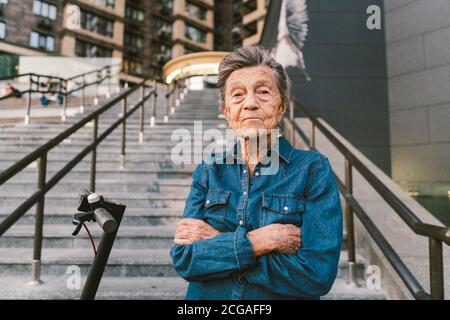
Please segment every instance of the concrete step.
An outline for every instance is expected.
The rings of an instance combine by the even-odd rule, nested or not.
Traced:
[[[112,192],[117,193],[152,192],[160,192],[165,193],[178,192],[187,193],[190,188],[191,181],[189,179],[185,184],[181,185],[160,184],[157,180],[153,182],[143,183],[134,183],[127,181],[96,182],[96,189],[101,193],[108,193]],[[8,193],[14,193],[18,191],[26,193],[32,192],[37,190],[35,177],[18,182],[13,180],[0,186],[0,192]],[[79,191],[90,188],[90,181],[70,181],[64,180],[52,188],[51,192],[61,192],[68,193],[79,189]]]
[[[175,233],[176,224],[170,225],[162,225],[154,226],[150,225],[144,226],[130,226],[121,224],[119,231],[114,244],[114,249],[125,249],[129,248],[138,249],[155,249],[170,248],[173,244],[173,237]],[[43,232],[43,248],[90,248],[91,245],[86,232],[83,228],[76,237],[71,235],[75,228],[71,221],[70,215],[65,224],[59,225],[54,224],[44,225]],[[34,239],[34,225],[14,225],[1,237],[0,248],[29,248],[33,247]],[[102,229],[95,223],[86,223],[94,239],[94,242],[98,244],[102,235]]]
[[[96,300],[117,300],[122,299],[131,300],[179,300],[184,299],[188,283],[180,277],[103,277],[96,295]],[[67,282],[69,275],[58,276],[46,277],[43,279],[44,283],[38,286],[30,286],[26,281],[26,277],[16,277],[0,278],[0,299],[5,300],[56,300],[79,299],[87,277],[82,277],[80,289],[68,289]]]
[[[108,261],[108,266],[105,271],[105,276],[125,276],[129,277],[140,276],[176,276],[170,255],[170,248],[146,248],[142,249],[130,248],[123,249],[114,247]],[[66,271],[68,266],[73,265],[78,265],[82,271],[82,275],[87,275],[87,271],[93,259],[93,251],[89,248],[44,248],[42,250],[42,274],[51,276],[54,275],[63,275]],[[32,248],[0,248],[0,274],[7,276],[28,275],[31,270]],[[348,279],[348,265],[346,257],[340,257],[337,279]],[[357,257],[357,267],[359,279],[364,279],[364,265],[361,258]],[[88,240],[80,237],[80,240]]]
[[[149,225],[158,226],[163,226],[167,225],[172,226],[180,221],[183,209],[177,208],[127,208],[124,216],[122,220],[122,225],[133,226],[145,226]],[[50,207],[47,205],[44,210],[44,217],[46,226],[54,224],[70,224],[72,219],[72,215],[77,212],[76,204],[70,208],[64,207],[58,207],[54,206]],[[28,212],[17,221],[16,225],[30,225],[35,223],[35,207],[32,207]],[[0,221],[2,221],[18,207],[6,206],[2,206],[0,209]]]
[[[106,277],[110,276],[119,277],[135,277],[139,276],[158,277],[173,277],[177,275],[172,265],[169,248],[159,249],[133,249],[129,248],[125,249],[119,249],[114,247],[110,255],[107,266],[104,273]],[[93,251],[89,248],[42,248],[42,262],[41,266],[42,276],[59,276],[65,274],[69,266],[75,265],[80,267],[81,274],[86,276],[93,259]],[[32,248],[0,248],[0,273],[3,276],[26,276],[31,274]]]
[[[164,278],[154,277],[103,277],[96,296],[97,301],[106,299],[111,300],[127,299],[142,300],[157,300],[162,299],[175,300],[184,299],[188,284],[186,281],[178,277],[168,277]],[[68,289],[67,282],[69,275],[48,277],[44,278],[44,284],[37,286],[31,286],[27,284],[25,279],[21,277],[13,277],[6,279],[0,279],[0,285],[3,289],[0,293],[0,299],[35,299],[39,300],[46,299],[79,299],[86,277],[82,277],[80,289]],[[348,285],[345,280],[337,279],[329,293],[320,299],[325,300],[382,300],[386,299],[384,293],[380,290],[371,290],[365,287],[358,288],[354,288]]]
[[[103,196],[116,202],[121,203],[130,208],[176,208],[178,209],[184,206],[187,195],[183,193],[173,193],[173,194],[154,192],[140,193],[120,193],[104,192]],[[79,191],[70,193],[50,192],[46,194],[45,201],[45,206],[65,207],[69,210],[75,210],[78,205],[79,196],[78,195]],[[17,192],[12,194],[0,194],[0,206],[10,206],[18,205],[26,201],[32,194]]]

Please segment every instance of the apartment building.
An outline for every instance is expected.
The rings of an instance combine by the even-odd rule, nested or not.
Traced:
[[[262,30],[267,0],[222,0],[92,0],[0,0],[0,54],[19,55],[55,55],[89,57],[110,57],[121,58],[123,62],[123,73],[120,78],[124,81],[139,82],[144,75],[154,74],[161,75],[162,66],[172,58],[188,53],[204,51],[229,51],[246,44],[258,43]],[[78,17],[74,16],[73,5],[78,8]],[[72,22],[76,17],[79,22],[75,28]]]

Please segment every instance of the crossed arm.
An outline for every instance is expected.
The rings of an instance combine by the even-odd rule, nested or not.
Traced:
[[[342,217],[339,196],[333,173],[327,160],[321,158],[311,170],[309,182],[306,189],[305,208],[301,230],[291,225],[272,224],[249,232],[244,226],[238,226],[235,232],[220,232],[203,221],[205,196],[207,191],[206,174],[205,169],[200,165],[195,172],[191,192],[186,203],[183,219],[177,228],[171,255],[175,269],[180,276],[191,282],[202,281],[226,277],[237,271],[245,271],[243,275],[248,283],[265,288],[283,296],[298,297],[317,297],[326,294],[333,284],[337,271],[342,238]]]
[[[248,231],[247,236],[251,243],[253,255],[256,258],[275,252],[290,254],[296,253],[301,244],[301,229],[293,225],[275,224],[271,224],[249,232]],[[186,218],[181,220],[175,232],[174,243],[177,245],[189,245],[196,241],[210,239],[222,233],[211,226],[201,219]]]

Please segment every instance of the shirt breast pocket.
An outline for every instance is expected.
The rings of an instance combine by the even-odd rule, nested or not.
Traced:
[[[224,227],[224,220],[228,210],[229,205],[229,201],[230,191],[218,190],[209,190],[206,196],[205,209],[205,219],[207,223],[218,230],[223,231]]]
[[[300,227],[303,221],[304,205],[304,200],[299,198],[294,195],[265,194],[264,194],[263,193],[262,200],[262,207],[260,221],[261,226],[277,223],[286,224],[292,224]]]

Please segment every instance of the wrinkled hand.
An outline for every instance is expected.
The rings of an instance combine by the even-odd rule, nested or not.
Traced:
[[[191,244],[195,241],[207,239],[212,238],[221,233],[221,232],[211,226],[204,221],[199,219],[186,218],[181,220],[178,225],[176,230],[174,239],[174,243],[178,245],[187,245]]]
[[[248,237],[252,244],[254,255],[257,257],[263,256],[272,252],[279,252],[289,254],[293,254],[297,252],[301,245],[301,228],[288,224],[271,224],[252,231],[248,233]]]

